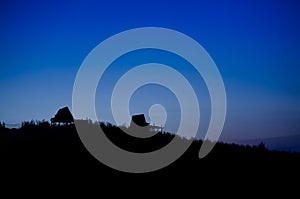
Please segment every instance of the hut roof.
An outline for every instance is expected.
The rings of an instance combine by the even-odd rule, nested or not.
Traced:
[[[54,118],[51,118],[51,121],[54,122],[70,123],[74,121],[73,117],[68,107],[64,107],[64,108],[59,109],[57,113],[55,114]]]
[[[132,122],[133,122],[137,125],[143,127],[148,125],[150,124],[146,122],[144,114],[137,114],[139,115],[134,115],[132,116],[131,125],[132,127]]]

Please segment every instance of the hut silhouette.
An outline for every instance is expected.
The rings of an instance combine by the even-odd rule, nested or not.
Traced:
[[[161,131],[161,133],[163,128],[162,126],[158,126],[152,125],[146,121],[144,114],[139,114],[135,115],[132,115],[131,120],[131,122],[129,127],[130,129],[134,129],[138,131],[143,131],[154,132]],[[142,128],[143,127],[145,128]]]
[[[60,126],[60,123],[66,124],[70,124],[74,122],[73,116],[72,115],[68,107],[65,107],[58,110],[58,111],[52,119],[51,117],[51,124],[54,125],[52,124],[57,124],[57,122]]]
[[[144,127],[149,125],[150,124],[146,122],[144,114],[140,114],[136,115],[132,115],[131,124],[130,122],[130,127],[135,127],[133,126],[137,125],[141,127]]]

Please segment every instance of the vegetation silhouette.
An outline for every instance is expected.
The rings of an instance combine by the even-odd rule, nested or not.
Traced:
[[[203,141],[195,139],[189,149],[177,160],[172,164],[162,169],[153,172],[136,175],[122,172],[112,169],[96,160],[87,150],[82,143],[77,133],[74,123],[70,123],[70,119],[54,120],[65,124],[57,126],[55,122],[37,121],[23,122],[21,127],[17,129],[10,129],[5,127],[5,124],[1,123],[0,128],[0,151],[1,163],[0,167],[2,171],[6,171],[7,179],[11,179],[14,176],[19,179],[37,178],[42,181],[50,179],[63,178],[69,183],[76,182],[80,180],[87,181],[99,180],[104,181],[109,184],[112,180],[121,186],[125,186],[129,180],[138,186],[138,184],[146,184],[152,181],[156,181],[156,186],[169,184],[170,185],[180,179],[188,181],[192,178],[201,180],[204,183],[212,183],[216,177],[218,183],[225,183],[229,179],[239,182],[244,182],[249,180],[276,179],[284,178],[287,181],[291,175],[295,178],[299,177],[300,154],[295,152],[273,151],[268,150],[262,142],[256,146],[233,144],[227,144],[222,142],[218,142],[212,151],[203,159],[198,159],[198,153]],[[159,132],[153,136],[146,139],[133,137],[123,132],[121,128],[108,123],[100,122],[94,122],[90,120],[76,120],[87,127],[91,131],[95,129],[100,125],[107,137],[116,145],[123,149],[134,152],[143,153],[157,150],[163,147],[173,139],[177,139],[183,142],[187,142],[187,139],[167,132]],[[262,185],[266,183],[265,181],[259,181]]]

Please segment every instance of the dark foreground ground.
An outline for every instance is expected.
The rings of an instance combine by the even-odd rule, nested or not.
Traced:
[[[192,145],[184,155],[172,164],[160,170],[148,173],[136,174],[120,172],[110,168],[97,161],[86,149],[81,142],[74,126],[27,125],[19,129],[8,129],[2,128],[0,132],[1,182],[2,191],[8,187],[17,190],[23,187],[30,191],[44,190],[48,193],[58,190],[67,190],[72,194],[83,191],[87,194],[94,191],[100,195],[105,194],[121,194],[132,196],[142,192],[142,196],[154,196],[158,193],[167,192],[167,194],[208,194],[212,197],[216,194],[232,196],[242,193],[241,197],[251,195],[259,197],[259,193],[263,192],[268,195],[275,195],[279,192],[288,196],[298,191],[300,180],[300,154],[267,150],[263,145],[257,146],[243,146],[231,144],[218,143],[209,155],[202,159],[197,158],[202,141],[194,141]],[[117,145],[130,151],[143,152],[159,149],[175,137],[170,134],[159,134],[146,141],[130,137],[122,133],[119,128],[109,125],[102,124],[107,136]],[[9,193],[14,194],[14,191]]]

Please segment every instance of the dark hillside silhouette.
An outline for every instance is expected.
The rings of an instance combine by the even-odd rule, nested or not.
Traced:
[[[20,129],[8,129],[2,124],[0,130],[0,152],[1,162],[0,167],[2,181],[15,179],[13,181],[33,179],[40,183],[50,183],[51,179],[55,181],[51,185],[58,183],[64,178],[63,185],[85,184],[97,186],[101,193],[106,190],[102,186],[114,187],[113,192],[118,192],[119,188],[126,187],[132,189],[140,186],[158,189],[174,191],[174,187],[182,187],[191,188],[195,185],[195,191],[200,187],[218,184],[231,187],[236,186],[251,186],[251,190],[271,183],[279,185],[291,179],[299,179],[300,157],[299,153],[271,151],[266,148],[263,143],[256,146],[220,143],[216,144],[214,149],[203,159],[198,159],[198,152],[203,142],[195,139],[189,149],[177,160],[172,164],[160,170],[149,173],[139,174],[124,173],[110,168],[96,160],[87,150],[82,143],[73,124],[68,124],[70,120],[60,118],[61,114],[70,112],[64,109],[56,114],[56,122],[64,123],[64,125],[50,125],[47,121],[35,122],[24,122]],[[144,153],[154,151],[163,147],[173,139],[177,139],[181,142],[187,142],[188,140],[166,132],[159,132],[155,135],[147,139],[133,137],[123,132],[119,127],[106,123],[93,122],[89,120],[77,120],[84,125],[88,133],[95,130],[97,126],[101,126],[106,136],[117,146],[132,152]],[[147,123],[140,115],[141,121]]]

